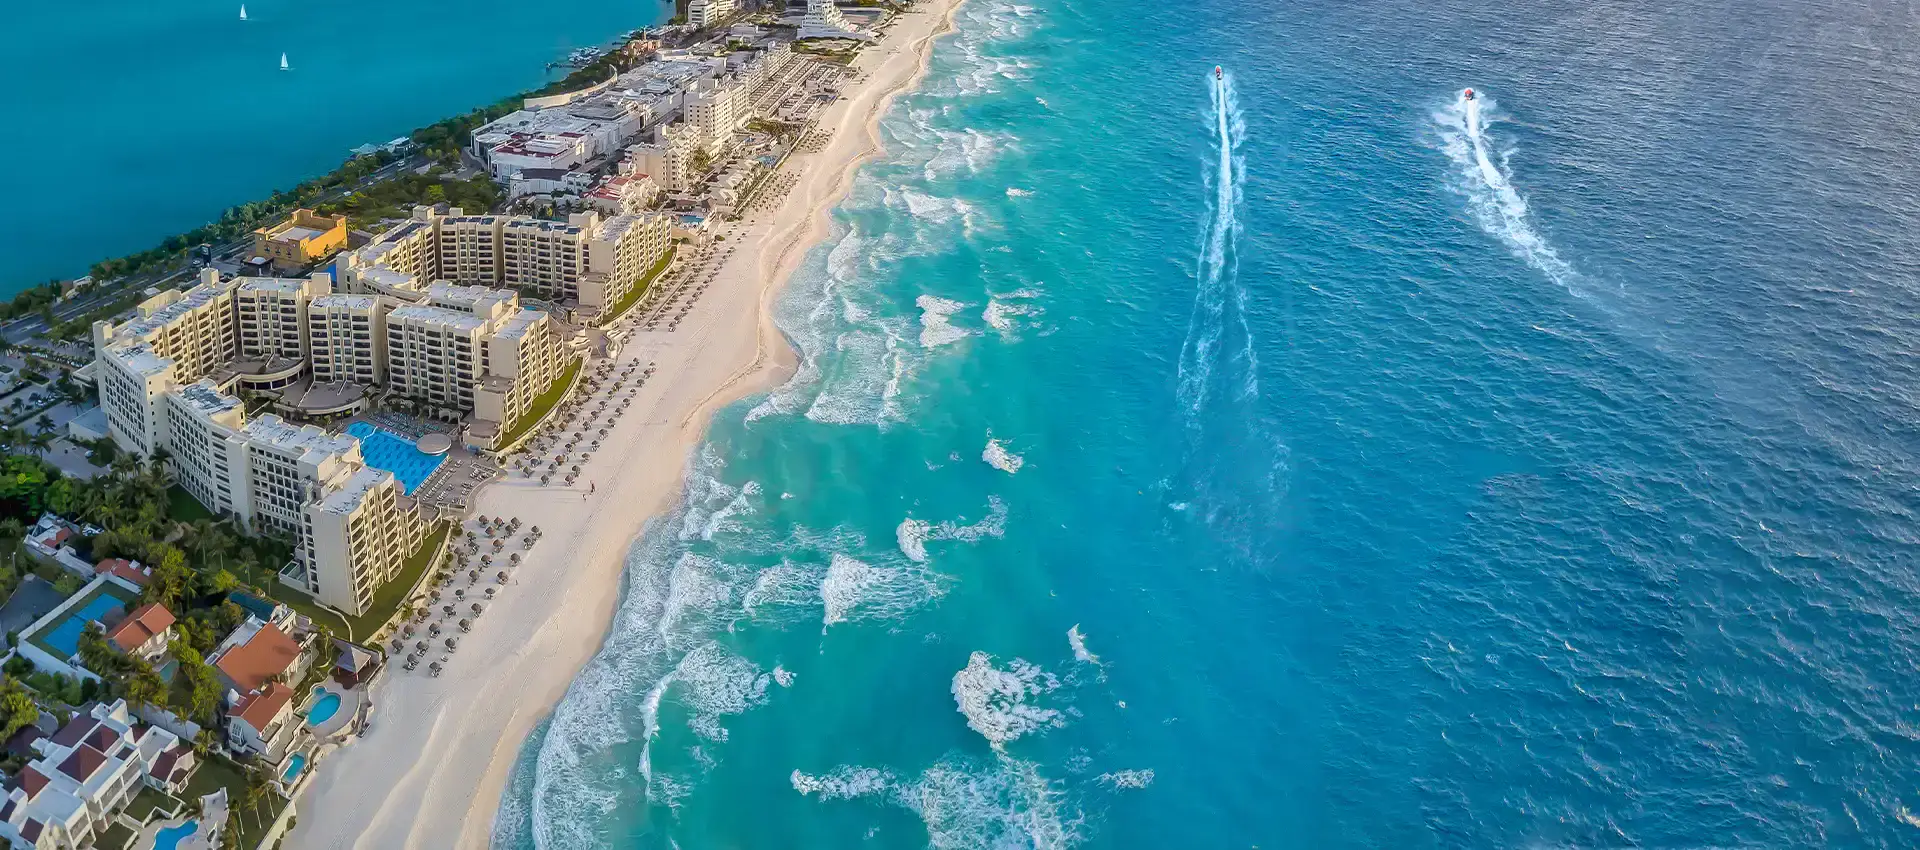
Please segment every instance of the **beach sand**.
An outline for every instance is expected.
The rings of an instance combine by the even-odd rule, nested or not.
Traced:
[[[864,73],[820,119],[833,136],[820,152],[796,154],[783,169],[798,175],[798,183],[771,213],[757,213],[721,245],[738,247],[676,333],[636,331],[618,356],[618,362],[659,366],[600,450],[585,464],[578,487],[547,486],[517,477],[488,485],[477,499],[475,515],[518,517],[545,533],[438,678],[392,666],[374,685],[372,728],[366,736],[327,755],[298,799],[298,822],[285,846],[296,848],[477,848],[487,846],[496,809],[522,744],[602,643],[618,600],[625,555],[642,524],[676,504],[686,464],[716,409],[778,383],[792,370],[796,356],[771,319],[771,305],[779,289],[828,231],[830,210],[850,188],[855,168],[879,148],[878,121],[895,95],[914,86],[924,74],[934,38],[947,29],[961,0],[928,0],[892,24],[883,43],[866,49],[856,64]]]

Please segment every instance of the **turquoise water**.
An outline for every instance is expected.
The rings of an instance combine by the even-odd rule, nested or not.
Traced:
[[[105,0],[87,4],[30,3],[11,6],[0,34],[0,77],[24,82],[11,93],[9,117],[22,139],[11,188],[23,201],[0,210],[0,296],[57,276],[79,276],[96,260],[153,247],[161,238],[204,224],[230,205],[252,201],[333,169],[358,145],[380,142],[547,81],[543,66],[574,48],[605,43],[628,30],[664,21],[669,4],[650,0],[574,4],[563,14],[531,14],[524,4],[493,0],[464,3],[456,15],[442,2],[349,0],[324,7],[284,0],[247,2],[248,22],[238,21],[240,3],[215,0]],[[292,70],[277,70],[284,51]]]
[[[289,760],[289,764],[282,777],[285,782],[292,782],[300,776],[307,763],[307,756],[303,753],[296,754]]]
[[[198,820],[188,820],[182,824],[158,830],[155,837],[154,850],[174,850],[182,840],[194,834],[198,826]]]
[[[122,601],[110,595],[101,594],[70,613],[67,618],[40,636],[41,641],[59,651],[62,658],[69,657],[77,652],[79,639],[88,624],[98,621],[108,613],[125,605]]]
[[[690,467],[683,505],[640,536],[607,641],[522,753],[495,823],[497,848],[1472,847],[1912,847],[1920,804],[1916,606],[1920,303],[1919,39],[1905,4],[1691,0],[1668,4],[1369,2],[1127,4],[1104,0],[972,0],[923,85],[885,120],[886,153],[862,169],[828,239],[781,298],[778,318],[805,358],[791,383],[722,412]]]
[[[363,457],[369,466],[391,472],[402,484],[405,493],[409,495],[430,477],[445,459],[445,455],[433,455],[419,450],[415,442],[364,422],[355,422],[347,427],[346,433],[360,440]]]
[[[317,726],[331,719],[337,713],[342,701],[341,695],[322,689],[322,695],[315,702],[309,712],[307,719],[308,725]]]

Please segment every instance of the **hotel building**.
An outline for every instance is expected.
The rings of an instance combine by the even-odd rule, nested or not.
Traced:
[[[322,216],[308,209],[296,209],[286,222],[253,231],[253,256],[269,259],[275,269],[288,270],[304,268],[346,247],[348,239],[347,219],[344,215]]]
[[[371,244],[347,256],[341,265],[343,286],[353,293],[383,295],[408,304],[427,303],[429,289],[443,281],[465,286],[502,287],[594,314],[621,303],[669,250],[672,218],[652,213],[603,217],[597,212],[576,213],[563,223],[522,216],[466,216],[457,207],[445,214],[423,207],[415,209],[414,219],[389,231]]]

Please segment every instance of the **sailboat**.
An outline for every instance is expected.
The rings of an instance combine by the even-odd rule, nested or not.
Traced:
[[[239,13],[239,20],[244,21],[248,20],[246,8],[242,3]]]
[[[280,62],[280,70],[285,71],[290,70],[287,54],[283,52]]]

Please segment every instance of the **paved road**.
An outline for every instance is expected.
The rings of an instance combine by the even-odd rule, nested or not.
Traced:
[[[188,280],[198,272],[194,269],[183,269],[178,271],[148,273],[129,280],[125,279],[115,287],[57,305],[54,310],[55,319],[61,322],[68,321],[121,297],[128,291],[136,291],[151,287],[164,287]],[[339,199],[349,192],[356,191],[393,177],[407,169],[421,167],[427,163],[424,157],[414,155],[385,166],[349,188],[336,190],[318,198],[316,204]],[[16,319],[0,326],[0,337],[11,343],[17,344],[30,337],[46,332],[49,328],[41,316],[34,315]],[[216,266],[223,260],[230,261],[251,246],[251,235],[213,245]]]

